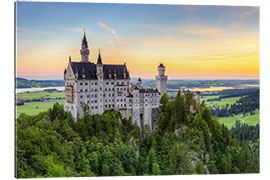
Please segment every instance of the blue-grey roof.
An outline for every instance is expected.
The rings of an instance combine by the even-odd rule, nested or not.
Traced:
[[[145,89],[141,88],[143,89],[139,89],[139,93],[156,93],[159,91],[156,89]]]
[[[97,79],[96,70],[96,64],[89,62],[70,62],[71,64],[72,69],[75,74],[78,74],[78,79]],[[103,74],[104,74],[103,78],[106,79],[114,79],[114,74],[116,74],[116,79],[128,79],[130,78],[129,73],[126,67],[126,65],[108,65],[104,64],[103,67]],[[85,78],[83,78],[83,75],[85,75]],[[126,76],[124,75],[125,73],[126,75]],[[110,75],[111,73],[111,77]]]

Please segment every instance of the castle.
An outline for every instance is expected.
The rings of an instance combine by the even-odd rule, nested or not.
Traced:
[[[130,81],[130,76],[125,63],[120,65],[103,64],[100,52],[97,59],[97,63],[90,62],[89,58],[90,52],[85,34],[84,32],[80,53],[81,55],[81,62],[73,62],[70,56],[68,67],[64,70],[65,91],[66,95],[64,107],[64,111],[70,111],[75,120],[79,117],[83,116],[83,109],[82,104],[88,104],[90,114],[102,114],[105,110],[114,109],[120,112],[123,117],[128,119],[131,118],[133,124],[137,124],[141,130],[145,125],[149,125],[150,129],[154,129],[155,125],[154,121],[152,121],[154,114],[159,109],[161,96],[166,92],[166,88],[167,76],[165,76],[165,66],[161,63],[158,67],[158,74],[156,77],[156,81],[157,89],[147,89],[143,88],[141,79],[139,78],[136,86],[132,88]]]

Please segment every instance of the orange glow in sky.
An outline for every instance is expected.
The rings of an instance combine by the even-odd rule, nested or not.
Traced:
[[[147,20],[126,21],[122,19],[117,22],[126,24],[124,25],[115,25],[108,20],[91,19],[93,25],[85,29],[90,50],[90,61],[96,63],[98,50],[100,48],[103,61],[104,64],[123,64],[126,62],[131,77],[154,78],[157,73],[157,67],[161,61],[166,67],[166,73],[170,79],[259,79],[259,61],[260,57],[259,46],[259,32],[258,17],[259,9],[256,7],[248,7],[243,10],[239,7],[234,10],[229,8],[222,10],[223,14],[219,14],[218,19],[208,18],[204,19],[199,16],[186,15],[185,24],[178,25],[175,23],[171,26],[162,21],[144,22]],[[83,35],[83,25],[78,22],[74,21],[72,27],[66,28],[64,24],[55,27],[55,30],[49,29],[35,29],[30,26],[28,27],[17,23],[17,58],[16,65],[18,77],[37,76],[43,76],[45,79],[52,75],[61,79],[64,71],[68,64],[68,57],[72,55],[72,61],[80,61],[80,48]],[[211,10],[200,9],[194,11],[206,14],[211,11],[218,13],[214,8],[205,6]],[[136,26],[137,30],[131,30]],[[190,9],[185,13],[190,13]],[[20,16],[19,12],[16,16]],[[52,26],[50,22],[46,22]]]

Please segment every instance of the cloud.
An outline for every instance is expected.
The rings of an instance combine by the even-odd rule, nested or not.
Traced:
[[[186,5],[184,6],[183,6],[185,11],[189,12],[192,11],[197,11],[205,8],[208,6],[198,5]]]
[[[224,36],[226,34],[224,29],[217,27],[198,26],[186,26],[188,27],[181,28],[180,32],[187,35],[193,35],[203,37],[201,36],[206,37],[204,36],[211,37],[217,37]]]
[[[112,41],[107,41],[107,45],[108,43],[111,47],[113,51],[115,49],[114,45]]]
[[[112,28],[101,22],[97,22],[98,25],[108,31],[111,32],[114,37],[115,38],[119,39],[119,37],[116,32],[116,30]]]
[[[92,32],[88,30],[83,28],[78,27],[70,28],[63,27],[59,27],[59,29],[66,31],[76,32],[80,32],[80,33],[84,32],[84,30],[88,33],[90,34]]]
[[[259,13],[260,8],[257,6],[253,6],[255,7],[250,7],[246,10],[242,11],[239,12],[239,16],[244,17],[248,17],[256,13]]]
[[[38,34],[50,34],[50,32],[37,30],[23,28],[17,27],[17,31],[21,31],[26,32]]]

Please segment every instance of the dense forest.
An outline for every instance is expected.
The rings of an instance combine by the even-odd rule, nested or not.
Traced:
[[[217,107],[211,109],[212,115],[214,115],[220,117],[225,117],[242,113],[245,115],[247,113],[249,113],[251,115],[255,113],[255,110],[260,108],[259,105],[260,98],[259,94],[259,90],[255,90],[255,92],[251,91],[252,93],[246,96],[241,97],[236,103],[230,105],[228,104],[224,107],[223,108]]]
[[[141,131],[137,126],[132,124],[130,119],[126,119],[122,118],[119,112],[112,110],[106,111],[101,115],[89,115],[87,105],[83,105],[84,112],[84,116],[75,122],[70,113],[64,111],[63,106],[56,103],[52,108],[45,112],[33,116],[22,114],[16,120],[16,175],[18,178],[35,177],[58,177],[109,176],[160,175],[199,174],[259,173],[259,155],[258,136],[253,138],[249,137],[250,141],[246,143],[233,133],[237,132],[241,125],[237,125],[231,133],[226,126],[220,124],[217,118],[212,116],[210,111],[203,103],[199,105],[194,104],[193,95],[194,94],[190,93],[183,97],[178,94],[175,100],[169,101],[168,95],[164,94],[161,99],[161,118],[156,131],[151,131],[147,125]],[[191,104],[197,111],[197,113],[191,113],[190,108]]]
[[[65,85],[64,80],[29,80],[22,78],[16,78],[16,88],[23,88],[40,87],[52,87],[63,86]]]

